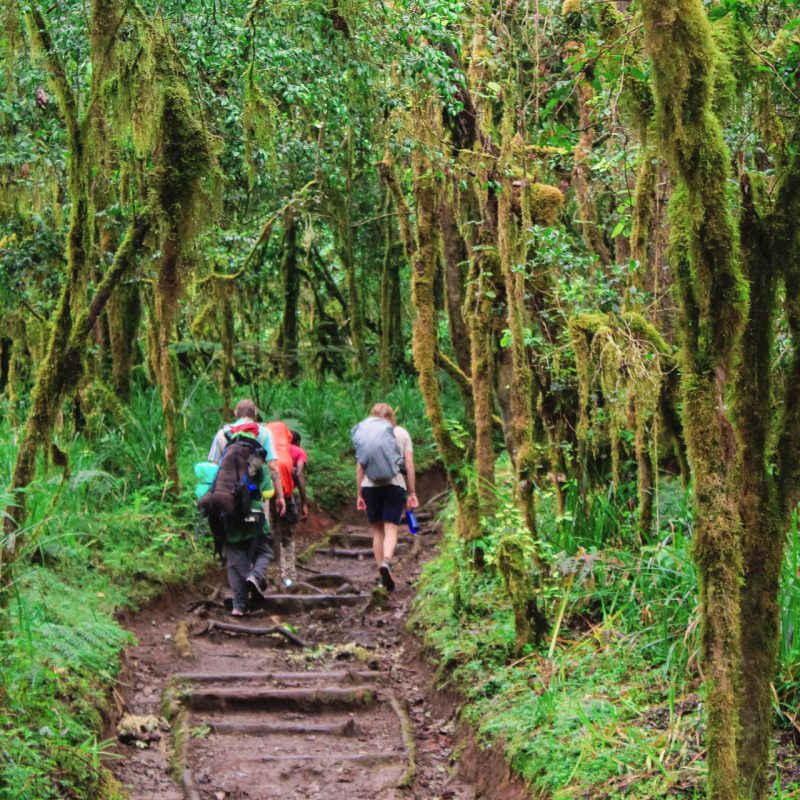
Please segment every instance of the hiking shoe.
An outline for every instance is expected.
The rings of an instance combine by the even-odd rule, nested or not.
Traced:
[[[263,597],[261,589],[257,580],[254,576],[250,575],[246,579],[245,583],[247,591],[248,603],[252,603],[259,600]]]
[[[240,608],[233,608],[231,612],[230,612],[232,616],[239,617],[244,616],[244,610]]]
[[[386,589],[391,592],[395,590],[395,582],[391,573],[390,566],[388,561],[383,561],[379,569],[382,582]]]

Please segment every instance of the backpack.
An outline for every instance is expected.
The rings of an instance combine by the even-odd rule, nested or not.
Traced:
[[[214,537],[216,549],[219,554],[230,534],[235,534],[237,539],[252,538],[262,531],[263,523],[263,514],[260,508],[253,508],[253,501],[259,500],[266,456],[266,451],[256,438],[247,433],[235,433],[231,435],[226,433],[228,443],[223,452],[217,472],[209,489],[198,502],[199,511],[208,518],[211,531]]]
[[[266,424],[272,434],[274,451],[276,456],[284,497],[288,500],[294,489],[293,464],[291,453],[291,432],[285,423],[277,421]]]
[[[387,419],[376,417],[368,417],[352,428],[351,439],[356,451],[356,459],[364,468],[368,479],[376,484],[386,484],[402,471],[403,465],[402,453],[395,437],[393,425]]]

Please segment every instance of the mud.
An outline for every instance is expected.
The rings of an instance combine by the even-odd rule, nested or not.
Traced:
[[[204,582],[168,596],[125,622],[139,643],[127,651],[118,711],[151,721],[141,737],[127,735],[111,768],[133,800],[326,800],[380,798],[387,800],[520,800],[526,793],[510,776],[500,755],[479,749],[467,731],[458,731],[455,702],[432,689],[431,669],[420,656],[418,642],[404,630],[422,563],[434,554],[439,531],[430,508],[420,515],[424,522],[418,537],[403,533],[393,569],[396,592],[375,591],[376,569],[370,553],[367,521],[348,512],[299,569],[304,584],[291,593],[270,591],[260,610],[234,621],[225,609],[226,583],[221,569]],[[441,492],[441,480],[419,481],[423,500]]]

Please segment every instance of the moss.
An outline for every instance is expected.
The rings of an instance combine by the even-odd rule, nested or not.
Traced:
[[[739,607],[742,563],[740,545],[741,525],[736,505],[735,440],[723,406],[727,384],[747,305],[747,288],[739,271],[733,225],[726,198],[730,158],[713,108],[715,72],[718,61],[706,13],[701,0],[643,0],[642,9],[648,49],[653,61],[653,75],[660,139],[676,186],[671,213],[677,241],[686,247],[683,253],[676,252],[676,274],[685,330],[683,348],[683,407],[688,450],[693,472],[696,516],[694,555],[700,580],[703,625],[702,650],[707,693],[708,796],[722,800],[737,800],[739,793],[736,746],[741,658]]]
[[[532,567],[529,548],[530,540],[517,534],[513,534],[502,537],[497,549],[497,564],[514,612],[515,628],[515,642],[514,649],[515,655],[519,656],[527,645],[533,642],[536,634],[533,624],[532,610],[535,606],[535,586],[532,576]]]
[[[566,16],[572,14],[579,14],[582,10],[582,4],[581,0],[564,0],[561,9],[562,16]]]
[[[565,201],[563,195],[557,187],[540,183],[534,183],[530,188],[530,216],[533,224],[545,226],[554,226]]]
[[[579,407],[578,436],[581,458],[585,458],[585,441],[591,441],[595,450],[606,435],[611,451],[613,480],[616,487],[619,478],[621,435],[624,428],[633,428],[635,435],[635,448],[638,463],[640,530],[643,541],[649,537],[652,514],[652,463],[654,456],[648,452],[649,430],[659,411],[667,377],[674,367],[671,349],[654,326],[637,313],[627,312],[619,315],[605,314],[580,314],[569,321],[570,336],[575,353],[579,388]],[[603,415],[599,416],[590,400],[596,392],[603,398]]]

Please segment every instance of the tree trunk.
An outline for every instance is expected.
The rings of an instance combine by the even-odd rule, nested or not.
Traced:
[[[533,418],[533,379],[525,339],[525,275],[518,267],[520,263],[519,233],[512,208],[514,189],[510,178],[504,176],[498,206],[498,241],[499,259],[505,285],[507,321],[511,336],[510,354],[511,358],[511,379],[509,383],[509,393],[511,417],[508,428],[512,446],[510,450],[516,474],[516,491],[518,503],[531,535],[536,536],[535,486],[536,464]],[[512,144],[506,144],[506,157],[511,156],[515,150]],[[526,215],[522,213],[522,237],[530,226],[524,222]],[[505,135],[508,140],[511,131]],[[524,264],[524,243],[522,250]]]
[[[112,364],[112,386],[117,397],[126,403],[130,397],[130,380],[134,356],[142,314],[142,305],[139,287],[134,283],[120,284],[110,298],[107,310],[109,329],[109,342]]]
[[[737,504],[739,492],[735,478],[736,444],[725,403],[734,352],[747,306],[747,291],[739,274],[726,195],[730,160],[713,107],[714,51],[706,13],[701,0],[643,0],[642,9],[647,45],[652,61],[661,142],[677,187],[673,213],[674,232],[683,246],[675,249],[678,285],[683,317],[683,394],[686,437],[693,474],[696,518],[694,552],[698,570],[702,608],[702,653],[707,692],[708,797],[718,800],[738,800],[740,790],[736,744],[739,716],[742,655],[740,623],[741,525]]]
[[[451,180],[444,188],[439,208],[439,222],[442,235],[442,251],[443,255],[446,301],[450,338],[458,367],[466,375],[471,372],[471,357],[469,333],[464,317],[465,289],[465,277],[468,264],[468,258],[465,242],[458,229],[453,206],[454,187]],[[467,419],[474,420],[474,414],[471,387],[462,388],[459,383]]]
[[[133,264],[136,251],[140,248],[149,229],[147,221],[139,221],[130,227],[117,252],[113,264],[107,272],[89,304],[76,319],[71,316],[69,287],[65,285],[55,314],[47,353],[38,370],[36,380],[31,396],[31,407],[17,453],[10,488],[13,494],[13,504],[6,509],[5,530],[9,537],[7,561],[13,562],[18,545],[16,534],[25,517],[25,489],[34,477],[36,456],[39,448],[48,445],[57,414],[66,395],[76,387],[82,375],[82,356],[88,336],[102,312],[114,287]],[[3,564],[0,559],[0,593],[7,584],[2,573]]]
[[[396,376],[403,366],[404,347],[402,333],[402,308],[400,286],[400,259],[402,255],[402,244],[395,241],[394,230],[391,220],[387,218],[384,227],[384,257],[380,293],[381,320],[380,377],[382,387],[385,393],[390,389]],[[387,192],[387,200],[384,206],[386,214],[391,207],[391,194]]]
[[[284,306],[280,329],[279,366],[283,380],[292,381],[299,375],[298,343],[298,307],[300,287],[300,274],[297,264],[297,223],[292,209],[286,209],[283,221],[284,233],[281,266],[281,279],[284,298]]]

